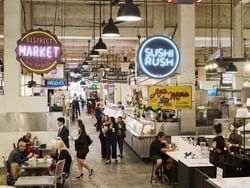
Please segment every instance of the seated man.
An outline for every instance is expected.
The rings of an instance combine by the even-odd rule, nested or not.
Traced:
[[[25,155],[26,143],[24,141],[20,140],[18,143],[17,148],[11,151],[10,155],[9,153],[8,163],[11,173],[14,179],[17,179],[19,175],[19,165],[23,164],[26,161],[30,158],[31,158],[33,154],[29,154],[28,156]]]
[[[164,153],[167,152],[176,150],[173,148],[169,148],[166,140],[164,132],[159,132],[156,137],[155,140],[151,143],[150,150],[150,156],[151,160],[155,163],[155,174],[157,178],[161,178],[159,174],[159,171],[163,164],[163,173],[166,173],[167,169],[167,167],[166,165],[168,161],[168,156]]]

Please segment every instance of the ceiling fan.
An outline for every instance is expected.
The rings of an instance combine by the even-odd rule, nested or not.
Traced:
[[[83,22],[93,24],[99,26],[104,27],[107,23],[105,19],[102,19],[104,20],[100,23],[102,24],[98,23],[94,22],[96,21],[82,20],[81,21]],[[110,14],[112,14],[112,6],[115,6],[119,4],[119,0],[111,0],[110,7]],[[124,21],[114,21],[114,24],[119,24],[124,23]],[[94,17],[95,19],[95,14]],[[104,18],[104,16],[102,17]],[[111,16],[110,17],[111,19]]]
[[[31,80],[30,80],[25,84],[21,86],[27,86],[29,88],[43,87],[44,87],[46,86],[41,84],[37,84],[37,83],[33,78],[33,74],[31,74]]]

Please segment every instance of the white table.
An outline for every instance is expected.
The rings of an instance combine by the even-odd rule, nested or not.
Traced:
[[[200,146],[197,145],[195,146],[189,143],[189,141],[185,138],[188,136],[172,136],[171,138],[171,142],[176,144],[175,145],[177,146],[177,150],[170,152],[166,152],[166,154],[177,162],[178,162],[178,179],[179,187],[191,188],[195,187],[194,186],[195,170],[196,168],[202,171],[204,170],[210,172],[214,170],[214,165],[209,162],[209,158],[208,157],[204,158],[201,158],[200,152],[201,154]],[[189,153],[191,152],[196,155],[194,156],[197,158],[191,158],[191,155],[186,158],[185,157],[185,153]]]
[[[16,187],[20,187],[19,186],[23,187],[27,187],[42,186],[49,186],[53,185],[54,181],[54,176],[25,176],[23,177],[19,177],[15,184]]]
[[[16,188],[13,186],[1,185],[0,184],[0,188]]]
[[[46,160],[48,161],[46,161],[42,158],[38,158],[37,160],[31,159],[29,160],[24,164],[20,166],[21,169],[32,170],[38,170],[49,169],[51,165],[52,161],[52,159],[50,158]]]
[[[206,181],[210,182],[215,185],[220,187],[221,188],[249,188],[250,186],[250,177],[241,177],[237,178],[230,178],[214,179],[210,178]]]
[[[177,162],[180,161],[189,167],[200,167],[205,166],[203,167],[210,166],[215,166],[209,162],[209,158],[201,158],[200,153],[200,146],[195,146],[189,143],[185,138],[186,137],[178,136],[174,136],[172,137],[171,138],[171,142],[176,144],[177,145],[177,149],[176,151],[166,152],[166,154]],[[185,157],[185,153],[188,152],[186,153],[192,152],[199,158],[191,159],[189,155],[186,159]]]

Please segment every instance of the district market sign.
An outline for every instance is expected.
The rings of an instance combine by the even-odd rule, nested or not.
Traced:
[[[15,50],[17,55],[16,58],[21,64],[24,68],[30,72],[37,73],[46,73],[55,68],[57,63],[60,62],[60,59],[62,55],[62,46],[55,35],[54,36],[51,32],[42,30],[43,29],[40,29],[36,30],[32,30],[29,32],[24,34],[21,39],[17,41],[17,46]]]
[[[160,35],[156,35],[148,38],[145,40],[143,42],[140,46],[137,53],[137,61],[139,65],[142,72],[151,78],[160,79],[165,78],[170,76],[175,72],[178,67],[180,59],[180,54],[177,46],[174,41],[165,36]]]

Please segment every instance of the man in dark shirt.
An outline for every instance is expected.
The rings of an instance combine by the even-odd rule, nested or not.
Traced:
[[[97,119],[96,127],[96,131],[100,131],[101,127],[103,113],[101,108],[101,104],[99,103],[96,108],[95,111],[96,121]]]
[[[65,120],[64,117],[60,117],[57,119],[59,128],[57,135],[57,137],[60,137],[63,141],[67,148],[69,148],[69,137],[68,139],[69,135],[69,131],[68,128],[63,124],[65,124]]]
[[[173,148],[168,148],[168,146],[164,132],[159,132],[157,135],[155,140],[151,143],[150,150],[150,154],[149,154],[151,159],[155,164],[155,176],[156,174],[157,178],[160,178],[159,173],[159,171],[163,164],[166,164],[167,162],[168,156],[164,153],[167,152],[176,150]]]
[[[11,175],[12,175],[14,179],[18,179],[17,178],[19,174],[19,170],[18,166],[26,162],[27,160],[33,156],[33,154],[25,155],[26,143],[24,141],[20,140],[16,149],[12,150],[10,154],[9,153],[8,164],[11,171]]]

